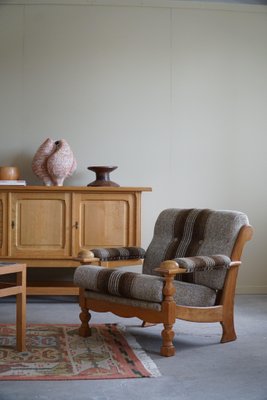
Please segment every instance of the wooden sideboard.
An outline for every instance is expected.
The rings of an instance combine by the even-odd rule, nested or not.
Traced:
[[[141,194],[145,191],[151,191],[151,188],[137,187],[70,187],[66,186],[58,187],[36,186],[0,186],[0,260],[17,263],[26,263],[29,268],[62,268],[76,267],[80,264],[73,260],[81,249],[88,249],[99,247],[140,246],[141,242]],[[67,282],[63,280],[59,282],[27,282],[27,294],[61,295],[72,294],[78,294],[78,289],[72,286],[72,282]]]

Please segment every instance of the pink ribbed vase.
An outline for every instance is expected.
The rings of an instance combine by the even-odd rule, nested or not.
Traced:
[[[67,141],[63,139],[55,141],[49,138],[40,146],[35,155],[33,159],[32,166],[33,171],[39,178],[43,180],[44,184],[48,186],[54,185],[55,186],[62,186],[65,179],[69,176],[73,174],[77,167],[77,163],[72,151]]]

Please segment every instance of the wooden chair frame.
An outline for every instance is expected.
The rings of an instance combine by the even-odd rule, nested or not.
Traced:
[[[81,309],[80,317],[81,323],[79,334],[84,337],[91,335],[89,323],[91,317],[89,310],[100,312],[111,312],[121,317],[136,317],[149,323],[163,323],[162,338],[162,344],[160,352],[162,356],[173,356],[175,353],[175,348],[173,344],[174,333],[173,328],[174,322],[178,319],[195,322],[203,322],[210,323],[219,322],[222,327],[222,333],[221,342],[223,343],[236,340],[236,336],[234,324],[234,301],[238,272],[241,262],[240,260],[245,243],[252,238],[253,230],[250,225],[244,225],[240,230],[231,255],[231,263],[227,273],[223,289],[218,292],[216,305],[208,307],[191,307],[176,305],[173,296],[175,289],[173,282],[174,278],[177,273],[185,273],[184,269],[180,268],[176,262],[172,260],[168,260],[161,263],[160,267],[156,269],[164,278],[165,282],[163,290],[163,300],[160,311],[144,308],[110,302],[97,299],[89,299],[85,297],[84,289],[80,288],[80,292],[79,301]],[[109,262],[102,263],[97,259],[83,258],[78,258],[81,264],[95,263],[107,267],[115,267],[114,262],[108,263]]]

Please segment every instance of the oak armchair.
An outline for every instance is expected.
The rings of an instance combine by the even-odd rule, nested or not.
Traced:
[[[81,326],[79,332],[82,337],[90,335],[89,321],[91,317],[89,311],[110,312],[123,317],[137,317],[146,322],[163,324],[161,355],[170,356],[175,354],[173,325],[176,319],[198,322],[220,322],[222,329],[221,343],[236,340],[234,324],[234,300],[238,271],[243,248],[246,242],[251,239],[253,231],[245,214],[237,211],[201,209],[166,209],[160,213],[155,225],[153,238],[147,250],[135,247],[111,249],[97,248],[88,253],[81,252],[78,258],[82,265],[77,268],[74,275],[74,283],[80,287]],[[111,267],[140,262],[140,259],[144,259],[142,273],[124,271]],[[94,263],[99,265],[86,265]]]

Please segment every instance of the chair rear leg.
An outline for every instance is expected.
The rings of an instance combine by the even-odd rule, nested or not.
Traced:
[[[223,317],[221,323],[222,328],[222,332],[221,343],[223,343],[236,340],[237,336],[236,335],[234,324],[234,302],[237,278],[240,262],[233,262],[232,267],[228,270],[226,278],[225,283],[224,289],[222,297],[220,301],[223,306]]]
[[[234,320],[233,316],[231,316],[224,319],[224,320],[220,322],[222,327],[222,332],[221,343],[225,343],[227,342],[236,340],[237,337],[236,334],[234,326]]]

